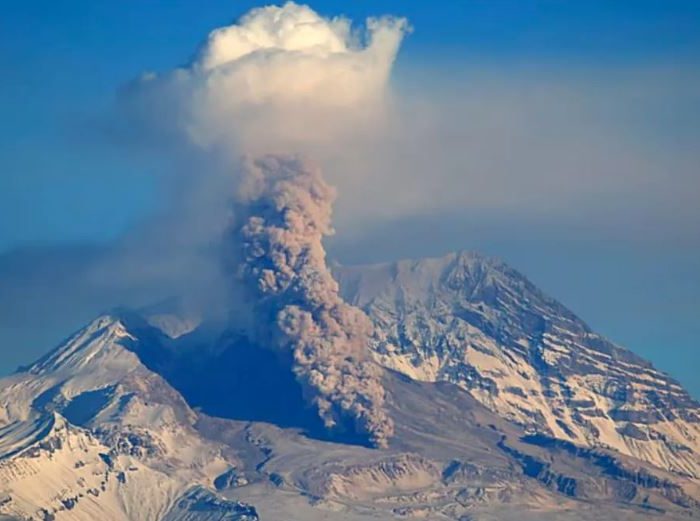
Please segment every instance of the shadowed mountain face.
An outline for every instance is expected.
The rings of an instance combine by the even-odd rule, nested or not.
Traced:
[[[318,415],[304,398],[302,388],[291,369],[291,356],[254,345],[241,333],[229,331],[202,338],[199,331],[173,339],[166,337],[155,327],[139,316],[129,312],[123,319],[129,324],[129,329],[148,342],[134,345],[134,351],[148,368],[161,375],[185,398],[189,405],[210,416],[240,421],[271,423],[280,427],[297,429],[316,439],[368,445],[366,437],[355,433],[351,424],[341,425],[330,431],[326,429]]]
[[[685,519],[699,515],[698,406],[677,383],[629,351],[600,337],[562,305],[542,294],[526,278],[497,261],[472,254],[454,254],[444,258],[335,269],[345,299],[365,310],[376,328],[369,347],[383,369],[386,409],[396,429],[387,449],[369,449],[366,436],[356,436],[350,424],[327,430],[309,405],[285,355],[253,344],[241,332],[201,324],[160,307],[140,312],[122,311],[98,318],[30,367],[0,381],[0,514],[19,519],[94,520],[233,520],[336,521],[408,518],[458,520],[519,519]]]
[[[320,420],[304,402],[301,388],[290,369],[290,362],[278,354],[252,345],[246,337],[240,334],[225,332],[203,340],[197,332],[174,339],[168,337],[141,317],[132,313],[125,318],[130,331],[134,331],[138,337],[148,341],[135,344],[134,351],[149,369],[164,376],[169,383],[185,397],[190,406],[198,408],[208,415],[242,421],[264,421],[284,427],[303,427],[323,428]]]

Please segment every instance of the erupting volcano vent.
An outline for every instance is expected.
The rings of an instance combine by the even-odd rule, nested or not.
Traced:
[[[385,446],[393,431],[393,423],[384,410],[384,390],[381,380],[381,369],[371,360],[367,349],[373,326],[363,311],[344,302],[339,295],[339,287],[326,264],[322,238],[332,233],[331,218],[335,190],[324,181],[318,168],[294,157],[269,155],[247,162],[239,194],[238,224],[235,230],[242,246],[241,275],[255,297],[254,311],[257,340],[276,349],[291,352],[293,357],[293,371],[328,428],[340,425],[343,419],[351,418],[359,432],[366,433],[376,446]]]

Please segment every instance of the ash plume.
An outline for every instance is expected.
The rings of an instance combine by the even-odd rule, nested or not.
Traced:
[[[122,109],[138,127],[161,138],[169,139],[183,137],[188,143],[204,149],[218,148],[229,151],[236,147],[237,153],[260,154],[281,150],[306,153],[318,145],[328,146],[359,131],[369,132],[379,124],[386,109],[387,88],[392,67],[402,40],[409,27],[405,19],[386,16],[367,19],[363,28],[353,28],[351,22],[343,17],[325,18],[307,6],[287,2],[280,6],[269,6],[253,9],[233,24],[213,30],[189,64],[163,73],[145,73],[125,89],[121,97]]]
[[[253,9],[233,24],[213,30],[189,64],[169,71],[147,73],[124,89],[119,102],[129,128],[141,128],[145,141],[164,145],[196,168],[185,168],[176,197],[194,201],[196,220],[213,224],[207,237],[198,237],[197,244],[219,244],[223,211],[230,209],[230,186],[237,186],[233,228],[229,230],[223,248],[236,251],[221,274],[230,302],[221,306],[251,308],[231,314],[233,322],[251,332],[257,344],[270,347],[290,355],[297,380],[327,426],[338,428],[350,421],[376,445],[385,446],[394,429],[385,412],[381,369],[365,354],[373,326],[365,314],[341,300],[337,284],[326,265],[322,237],[331,233],[331,211],[336,192],[323,180],[318,169],[296,158],[298,153],[318,158],[355,141],[356,135],[371,136],[383,123],[389,111],[389,77],[402,40],[409,28],[406,19],[389,16],[367,19],[363,27],[355,27],[344,17],[326,18],[304,5],[289,2]],[[238,278],[231,280],[231,273],[239,274],[248,297],[240,301]],[[241,171],[233,167],[241,157],[252,157]],[[268,155],[279,150],[295,155]]]
[[[323,179],[319,168],[292,156],[267,155],[246,162],[238,195],[237,222],[232,231],[240,248],[239,273],[252,295],[258,324],[255,329],[258,341],[283,352],[290,352],[293,358],[293,370],[307,397],[315,406],[326,426],[331,429],[347,417],[352,420],[357,431],[366,434],[375,446],[384,447],[393,433],[393,423],[384,410],[385,395],[381,380],[381,369],[368,357],[367,346],[373,328],[369,318],[359,309],[344,302],[339,295],[339,287],[326,264],[322,238],[332,233],[331,216],[335,192]]]

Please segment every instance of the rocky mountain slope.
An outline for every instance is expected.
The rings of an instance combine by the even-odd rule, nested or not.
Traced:
[[[116,316],[104,316],[97,319],[46,356],[24,370],[0,382],[0,493],[4,498],[0,511],[23,518],[46,519],[61,518],[81,520],[107,519],[122,520],[148,520],[164,518],[179,497],[201,484],[206,484],[229,467],[224,448],[201,438],[193,428],[197,416],[179,395],[161,377],[145,368],[131,348],[139,342]]]
[[[697,479],[700,475],[700,407],[677,382],[639,357],[601,337],[561,304],[543,294],[526,278],[499,261],[475,254],[461,253],[439,258],[336,270],[347,301],[363,308],[376,324],[378,333],[373,346],[378,362],[422,382],[448,381],[461,387],[494,412],[538,433],[590,447],[607,447],[670,471]]]
[[[0,519],[69,520],[276,521],[428,519],[432,520],[685,519],[700,516],[698,465],[698,406],[677,383],[636,356],[598,336],[562,306],[542,294],[523,277],[497,261],[470,254],[456,254],[444,258],[335,270],[346,300],[363,308],[378,327],[372,345],[375,357],[384,367],[387,411],[397,429],[386,449],[373,449],[342,426],[329,432],[309,407],[285,357],[251,343],[242,332],[203,324],[160,307],[144,312],[118,311],[98,318],[34,364],[0,381]]]

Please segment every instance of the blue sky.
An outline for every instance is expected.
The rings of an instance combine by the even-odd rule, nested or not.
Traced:
[[[0,65],[5,73],[0,88],[0,106],[3,116],[0,128],[1,193],[0,250],[5,250],[22,241],[107,238],[117,234],[152,206],[152,187],[138,181],[145,167],[98,146],[84,147],[90,119],[110,104],[116,88],[146,70],[166,70],[187,60],[210,29],[232,21],[257,2],[123,1],[20,2],[12,0],[5,5],[0,35]],[[697,62],[700,45],[700,9],[694,1],[640,1],[533,2],[512,0],[447,2],[436,8],[429,2],[314,2],[313,7],[327,15],[345,14],[359,20],[378,13],[395,13],[408,17],[415,29],[402,48],[399,68],[410,68],[412,63],[479,61],[483,63],[531,64],[561,62],[582,65]],[[60,212],[63,198],[72,198],[76,204],[72,212]],[[88,196],[106,188],[113,194],[109,199]],[[96,168],[101,169],[99,178],[93,175]]]
[[[346,15],[356,20],[385,13],[407,16],[414,29],[401,49],[394,82],[399,91],[421,91],[424,79],[487,108],[507,102],[528,104],[532,98],[519,96],[525,89],[553,93],[552,105],[572,103],[546,117],[559,121],[566,133],[586,125],[578,162],[585,162],[595,130],[640,152],[640,163],[650,165],[650,174],[636,183],[632,196],[638,203],[617,212],[619,192],[597,194],[602,210],[593,209],[589,199],[567,208],[542,208],[541,200],[533,196],[531,206],[517,209],[493,206],[481,212],[449,207],[446,219],[437,213],[398,216],[333,241],[331,250],[343,261],[363,261],[444,253],[451,249],[479,249],[506,259],[612,339],[637,351],[679,378],[699,397],[700,385],[694,376],[700,368],[698,343],[700,308],[700,232],[692,205],[692,190],[697,187],[697,168],[692,151],[700,146],[700,112],[698,72],[700,65],[700,3],[685,1],[560,1],[488,0],[436,2],[388,1],[314,2],[310,5],[325,15]],[[117,89],[146,70],[165,71],[187,61],[209,30],[228,23],[259,3],[244,1],[121,1],[77,0],[66,2],[8,0],[0,25],[0,115],[0,254],[28,245],[91,243],[109,244],[161,206],[163,198],[151,172],[159,168],[158,160],[109,144],[101,132],[100,119],[109,111]],[[68,332],[56,326],[35,337],[0,320],[0,349],[9,351],[0,371],[6,371],[49,348],[42,343]],[[687,195],[674,207],[675,191],[662,199],[655,198],[658,187],[673,186]],[[524,185],[536,170],[521,159]],[[675,158],[685,160],[686,170],[674,176]],[[595,105],[595,123],[586,120],[587,104]],[[493,82],[503,98],[486,96]],[[415,232],[411,238],[400,235],[408,222]],[[572,109],[582,99],[583,110]]]

